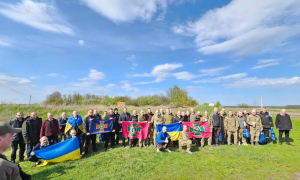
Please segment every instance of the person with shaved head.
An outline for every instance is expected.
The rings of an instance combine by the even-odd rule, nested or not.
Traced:
[[[279,131],[279,143],[277,144],[281,145],[282,143],[282,136],[284,132],[285,134],[285,140],[287,145],[295,146],[293,145],[295,144],[290,143],[289,138],[289,132],[293,129],[292,124],[292,122],[290,116],[287,114],[285,109],[282,109],[278,115],[277,115],[275,123],[276,127]]]
[[[42,124],[40,132],[40,137],[41,139],[44,135],[45,136],[49,139],[47,140],[50,141],[54,143],[54,144],[58,143],[58,139],[62,138],[61,137],[61,134],[59,125],[58,120],[57,120],[53,118],[53,114],[50,112],[47,113],[47,118]]]
[[[260,116],[262,123],[263,127],[263,131],[266,137],[267,143],[269,143],[269,135],[270,129],[274,127],[273,120],[272,118],[267,111],[266,107],[265,109],[264,107],[261,112],[258,115]]]
[[[256,113],[256,109],[253,109],[251,112],[251,116],[250,114],[247,118],[247,122],[250,126],[251,145],[251,146],[255,146],[254,145],[255,142],[256,146],[260,146],[258,142],[259,140],[260,130],[263,130],[263,126],[262,125],[260,115],[259,117]]]
[[[22,128],[22,133],[24,140],[27,145],[27,157],[28,159],[31,155],[30,154],[32,150],[39,141],[40,138],[39,137],[42,124],[42,118],[39,118],[37,113],[36,112],[32,112],[29,117],[27,117],[25,122],[23,123]]]
[[[11,144],[11,162],[14,163],[15,163],[16,155],[16,153],[19,145],[19,162],[25,161],[24,160],[24,155],[26,143],[25,145],[24,140],[21,132],[17,133],[14,133],[13,136],[13,140]],[[23,113],[22,112],[18,112],[17,114],[16,112],[16,118],[12,119],[9,124],[14,128],[21,128],[25,120],[23,117]]]

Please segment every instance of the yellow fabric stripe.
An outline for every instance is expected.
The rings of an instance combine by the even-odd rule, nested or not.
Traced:
[[[82,123],[81,125],[77,127],[80,129],[84,134],[85,132],[83,128],[83,124]]]
[[[70,130],[72,126],[68,123],[67,122],[65,129],[65,133],[64,131],[65,134]]]
[[[80,159],[80,151],[79,147],[76,151],[75,149],[74,151],[59,157],[51,160],[47,160],[43,161],[43,163],[37,166],[44,166],[51,162],[55,163],[57,162],[61,162],[69,160],[73,160]]]
[[[180,136],[180,131],[175,131],[177,132],[167,132],[171,137],[171,141],[178,141]]]

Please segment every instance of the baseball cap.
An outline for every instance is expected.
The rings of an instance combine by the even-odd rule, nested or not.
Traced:
[[[7,133],[12,133],[12,134],[21,132],[21,128],[14,128],[7,123],[5,122],[0,122],[0,135],[3,135]]]

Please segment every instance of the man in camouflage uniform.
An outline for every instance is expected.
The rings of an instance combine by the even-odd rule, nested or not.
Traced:
[[[151,110],[149,107],[146,114],[145,113],[146,121],[148,121],[149,125],[148,133],[147,136],[147,140],[146,145],[147,143],[149,147],[150,145],[154,146],[153,137],[153,132],[154,130],[153,123],[151,123],[152,116],[154,115],[151,111]]]
[[[234,137],[234,144],[237,145],[238,145],[237,142],[237,136],[239,125],[238,121],[237,120],[233,114],[232,115],[232,111],[229,111],[227,117],[226,115],[225,120],[224,127],[227,132],[228,137],[227,141],[229,146],[230,144],[231,146],[231,136],[233,133]]]
[[[211,118],[208,116],[208,112],[206,110],[204,113],[204,117],[201,118],[200,121],[207,121],[209,125],[211,133],[212,133],[212,130],[213,126]],[[207,140],[208,138],[208,146],[212,147],[211,143],[212,141],[212,137],[208,137]],[[201,138],[201,147],[204,147],[205,142],[205,138]]]
[[[251,112],[251,116],[250,114],[247,118],[247,122],[250,126],[251,145],[252,146],[254,146],[254,141],[256,145],[256,146],[260,146],[258,142],[259,140],[260,130],[263,130],[263,126],[262,125],[260,116],[256,114],[256,109],[253,109]]]
[[[163,119],[163,118],[161,115],[160,117],[159,110],[156,110],[155,114],[156,115],[152,116],[151,123],[152,123],[154,127],[153,134],[153,139],[155,143],[156,141],[157,134],[156,125],[160,124],[164,124]]]
[[[179,149],[181,150],[183,146],[186,146],[187,148],[186,152],[192,154],[191,149],[192,142],[189,137],[189,133],[187,131],[187,126],[185,125],[183,126],[183,130],[180,134],[179,141]]]
[[[163,117],[163,120],[164,124],[171,124],[173,120],[173,116],[170,114],[170,110],[168,107],[167,112],[167,114],[161,117]]]
[[[140,114],[138,117],[138,122],[147,122],[146,118],[144,114],[144,111],[142,110],[141,109]],[[146,141],[148,140],[140,139],[139,140],[139,147],[142,148],[142,146],[145,147],[147,147],[147,142]]]

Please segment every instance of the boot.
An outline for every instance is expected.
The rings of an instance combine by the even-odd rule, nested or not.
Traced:
[[[256,146],[260,146],[262,146],[258,144],[260,143],[256,142]]]
[[[254,146],[254,144],[255,143],[251,142],[251,146]]]
[[[191,154],[193,153],[189,150],[186,150],[187,153]]]

